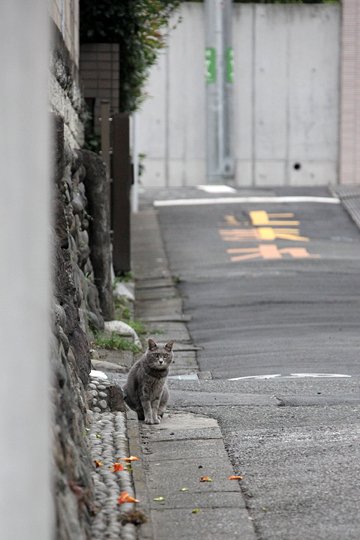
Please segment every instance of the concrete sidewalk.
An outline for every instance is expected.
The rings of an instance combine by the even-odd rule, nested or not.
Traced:
[[[347,185],[345,186],[339,186],[332,188],[333,194],[339,198],[343,206],[359,229],[360,229],[360,185]]]
[[[139,422],[132,411],[109,407],[103,399],[109,385],[122,385],[132,361],[132,352],[107,351],[105,359],[95,360],[96,368],[105,371],[109,377],[107,382],[94,380],[90,392],[93,405],[100,410],[102,402],[106,408],[100,412],[95,412],[90,437],[94,460],[102,460],[103,466],[94,471],[97,512],[93,525],[93,538],[121,538],[130,540],[136,538],[149,540],[201,538],[206,539],[241,538],[245,540],[253,540],[257,537],[247,509],[246,490],[240,481],[227,478],[242,472],[233,469],[228,457],[217,421],[212,418],[182,410],[185,393],[179,400],[178,392],[173,391],[168,410],[161,424],[156,426],[149,426]],[[170,370],[171,378],[196,380],[210,378],[210,373],[199,371],[196,356],[198,348],[193,344],[186,325],[188,321],[182,311],[182,300],[176,288],[176,277],[171,276],[156,214],[151,204],[145,204],[145,209],[132,217],[132,266],[136,281],[135,296],[135,317],[143,321],[150,336],[161,342],[175,338],[175,361]],[[360,187],[350,186],[332,190],[338,196],[351,217],[360,228]],[[115,474],[111,472],[111,465],[125,455],[139,456],[140,460],[132,465],[131,475],[125,470]],[[133,521],[125,524],[121,516],[133,510],[143,512],[148,520],[136,528]],[[119,491],[126,491],[140,499],[138,504],[127,503],[120,509],[116,502]],[[211,478],[209,482],[200,482],[203,476]],[[209,399],[205,392],[200,392],[204,399]],[[214,400],[220,396],[212,393]]]
[[[239,538],[246,540],[255,539],[255,533],[238,480],[229,480],[228,477],[237,473],[231,466],[217,421],[208,417],[172,410],[170,401],[169,410],[159,426],[149,426],[139,423],[134,412],[126,412],[127,418],[130,453],[141,457],[141,462],[133,470],[135,492],[140,501],[139,505],[148,517],[148,522],[139,527],[139,538],[158,540],[198,538],[210,539]],[[196,359],[196,348],[192,343],[182,311],[182,303],[170,274],[155,211],[149,208],[133,216],[132,233],[132,265],[136,280],[136,317],[145,323],[151,335],[163,342],[169,339],[176,339],[175,361],[171,369],[171,377],[197,378],[198,370]],[[201,477],[209,477],[210,481],[201,481]]]

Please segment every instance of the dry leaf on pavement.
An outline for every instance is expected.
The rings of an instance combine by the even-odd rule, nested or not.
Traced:
[[[141,460],[137,457],[135,456],[131,456],[129,457],[124,457],[119,459],[123,461],[130,463],[129,462],[137,461]]]
[[[116,463],[118,462],[114,463],[112,467],[111,466],[111,471],[114,472],[119,472],[124,470],[124,466],[120,463]]]
[[[128,492],[122,492],[118,498],[117,501],[118,504],[131,503],[138,503],[139,501],[139,500],[131,496],[130,496]]]

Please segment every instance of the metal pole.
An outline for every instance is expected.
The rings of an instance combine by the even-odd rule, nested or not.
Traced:
[[[0,62],[3,79],[0,88],[0,172],[1,186],[0,209],[0,250],[1,254],[0,277],[0,334],[2,361],[0,381],[0,431],[1,435],[0,456],[0,538],[18,540],[48,540],[53,538],[51,431],[50,333],[51,259],[50,239],[51,235],[50,202],[51,171],[50,166],[50,119],[48,104],[48,85],[50,41],[48,5],[47,0],[15,0],[0,3]]]
[[[232,0],[205,0],[206,32],[206,53],[207,113],[207,175],[209,183],[221,183],[234,176],[234,168],[232,142],[232,94],[233,72],[233,54],[231,34],[232,18]]]

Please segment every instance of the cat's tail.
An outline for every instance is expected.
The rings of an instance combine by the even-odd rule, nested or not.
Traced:
[[[142,408],[141,405],[136,405],[129,397],[129,396],[126,391],[126,387],[125,385],[122,389],[124,402],[125,402],[128,407],[136,412],[140,421],[144,421],[144,413]]]
[[[132,409],[132,410],[136,410],[136,406],[135,405],[131,400],[127,392],[126,384],[122,389],[124,402],[128,405],[128,407]]]

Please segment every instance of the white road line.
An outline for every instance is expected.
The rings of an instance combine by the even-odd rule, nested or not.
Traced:
[[[311,203],[334,204],[340,204],[340,199],[333,197],[298,196],[261,197],[259,196],[252,196],[248,197],[227,197],[209,198],[187,199],[159,200],[155,200],[152,204],[156,207],[187,206],[208,205],[223,204],[246,203]]]
[[[230,381],[234,381],[250,379],[264,380],[269,379],[278,378],[283,376],[280,374],[270,374],[268,375],[260,375],[246,376],[233,378],[227,379]]]
[[[319,373],[290,373],[292,374],[284,375],[280,374],[260,375],[246,376],[227,379],[230,381],[246,380],[250,379],[255,380],[264,380],[277,378],[286,379],[312,378],[351,378],[351,375],[343,374]]]
[[[200,185],[196,186],[198,190],[200,190],[204,191],[208,193],[236,193],[236,189],[226,185]]]

